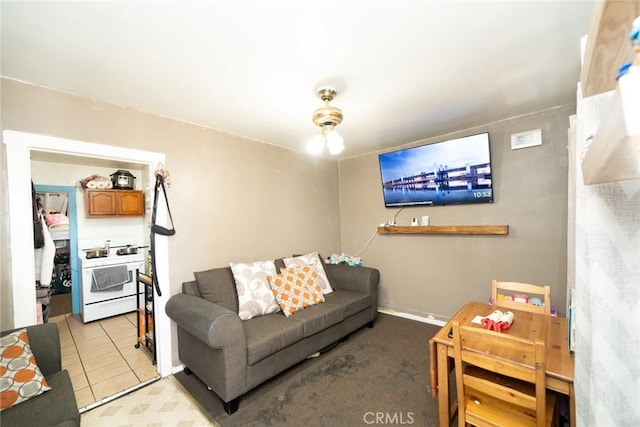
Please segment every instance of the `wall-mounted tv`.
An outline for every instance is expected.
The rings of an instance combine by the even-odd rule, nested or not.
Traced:
[[[379,160],[384,201],[386,207],[398,207],[420,205],[440,205],[493,202],[492,175],[490,156],[489,133],[483,133],[460,138],[451,139],[436,143],[380,154]]]

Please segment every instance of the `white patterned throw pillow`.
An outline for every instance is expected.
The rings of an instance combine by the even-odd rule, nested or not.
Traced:
[[[322,262],[318,252],[313,252],[308,254],[290,258],[283,258],[286,267],[302,267],[308,265],[315,267],[318,275],[318,280],[321,285],[322,291],[324,295],[331,293],[333,290],[326,275]]]
[[[4,410],[41,394],[51,389],[38,366],[34,355],[31,349],[26,329],[20,329],[0,338],[0,411]]]
[[[260,261],[251,263],[229,263],[235,280],[238,299],[238,313],[240,318],[244,320],[248,320],[255,317],[280,311],[280,307],[274,296],[268,281],[267,276],[276,276],[276,269],[273,261]]]

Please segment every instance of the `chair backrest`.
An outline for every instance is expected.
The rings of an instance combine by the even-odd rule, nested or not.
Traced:
[[[551,309],[550,286],[541,286],[523,283],[513,282],[502,282],[494,279],[492,282],[492,303],[498,307],[545,314],[551,315]],[[539,296],[544,306],[539,306],[531,304],[527,304],[509,299],[499,299],[498,294],[498,289],[510,291],[509,296],[514,293],[523,293],[529,296],[534,295]]]
[[[545,359],[545,345],[543,340],[537,339],[533,341],[511,335],[484,329],[478,326],[461,326],[458,321],[453,321],[453,335],[456,383],[458,399],[458,417],[460,426],[464,426],[467,422],[477,425],[487,424],[488,419],[503,425],[519,425],[519,418],[543,427],[548,420],[546,412]]]

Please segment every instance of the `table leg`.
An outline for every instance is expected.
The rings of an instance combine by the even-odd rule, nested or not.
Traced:
[[[437,379],[437,359],[436,344],[430,340],[429,344],[430,370],[430,387],[431,397],[434,398],[437,396],[437,386],[438,388]]]
[[[438,342],[436,352],[437,350],[438,391],[438,418],[440,427],[446,427],[450,426],[449,392],[449,372],[450,362],[447,353],[447,346],[439,343]]]
[[[569,389],[569,409],[570,423],[570,427],[576,427],[576,423],[575,402],[575,395],[574,384],[570,382]]]

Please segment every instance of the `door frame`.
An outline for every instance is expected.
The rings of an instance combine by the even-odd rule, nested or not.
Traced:
[[[66,186],[39,184],[34,185],[36,192],[66,193],[68,198],[67,215],[69,219],[69,244],[71,272],[71,282],[72,314],[80,314],[80,300],[79,295],[80,289],[79,285],[78,252],[77,225],[77,215],[76,188],[71,186]]]
[[[11,301],[10,309],[14,328],[37,324],[35,286],[26,285],[35,283],[33,248],[33,230],[31,220],[31,169],[30,160],[32,150],[73,156],[88,157],[139,164],[149,172],[148,182],[155,182],[154,172],[160,164],[165,164],[165,153],[160,153],[54,137],[29,133],[4,130],[3,139],[6,149],[7,181],[9,212],[9,241],[10,253],[9,270]],[[172,341],[170,320],[163,310],[169,293],[169,276],[170,270],[167,237],[158,235],[155,240],[156,272],[164,298],[156,298],[156,310],[155,314],[157,361],[158,372],[163,377],[171,374],[172,356]],[[167,211],[164,205],[160,204],[157,214],[158,222],[165,223]]]

